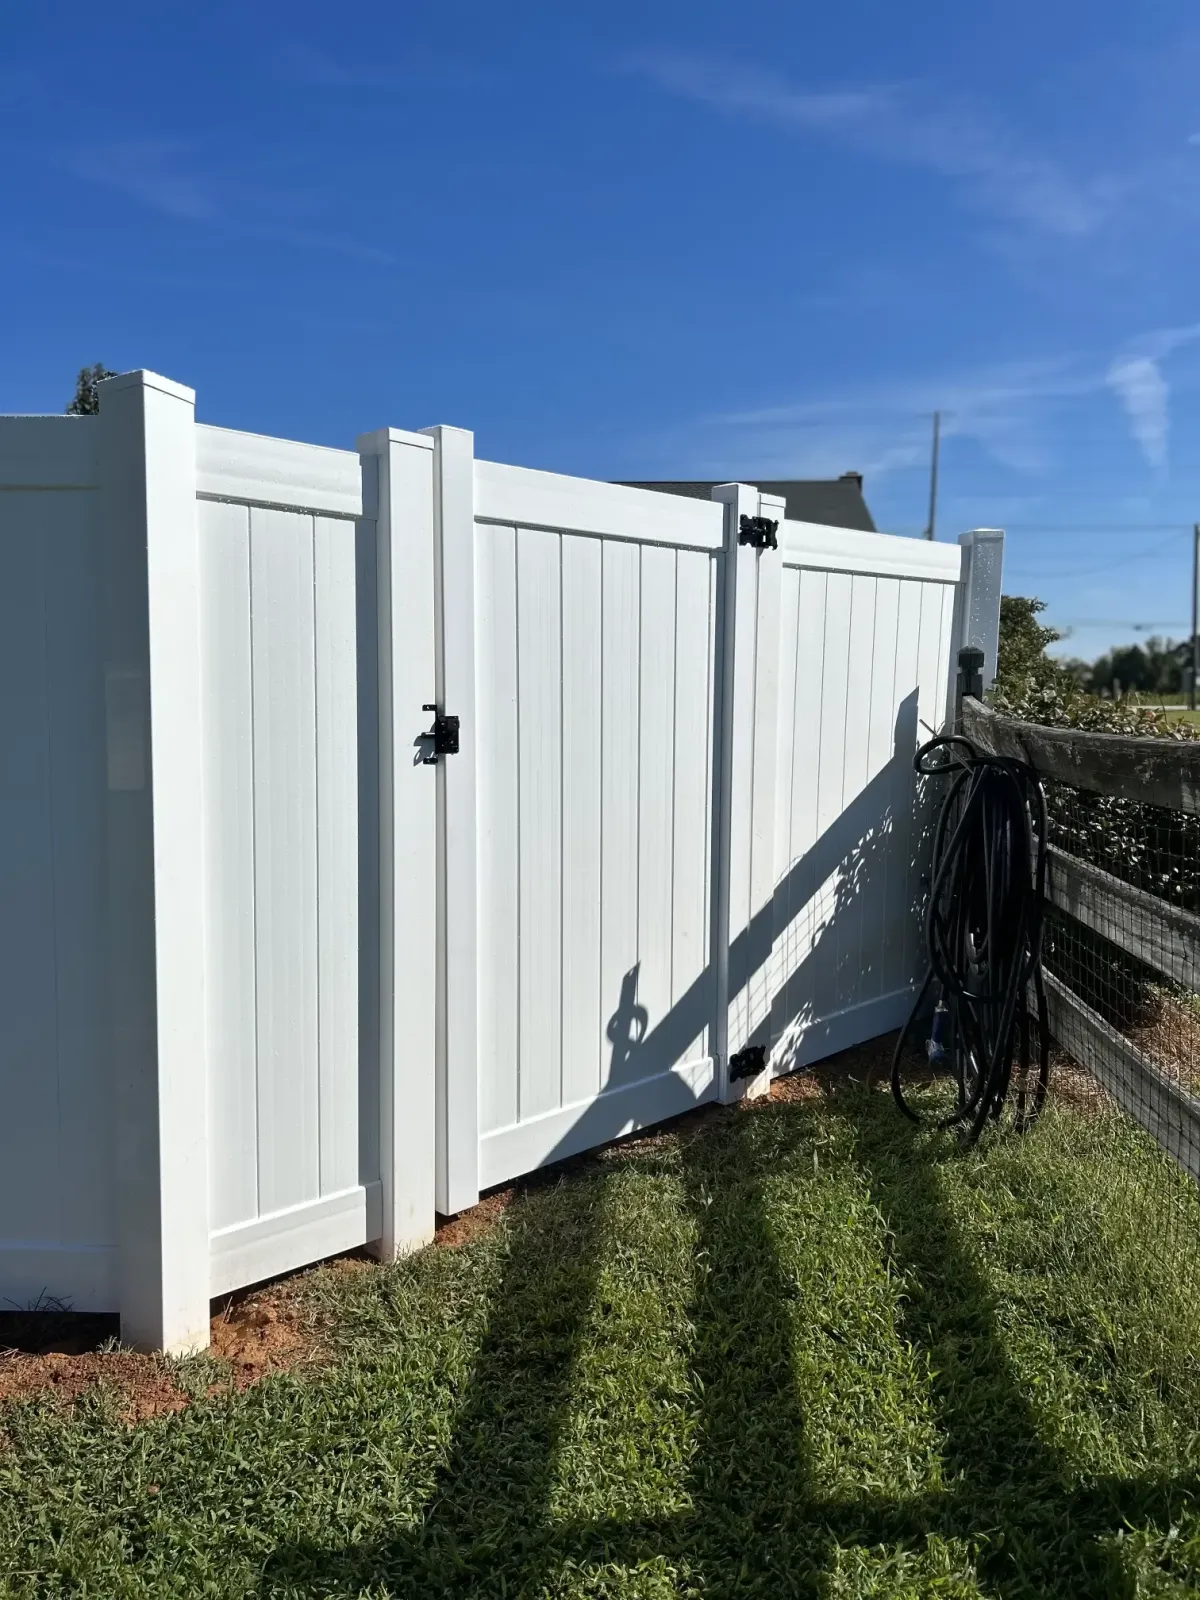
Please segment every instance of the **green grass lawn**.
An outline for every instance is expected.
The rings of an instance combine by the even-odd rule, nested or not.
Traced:
[[[851,1085],[834,1093],[689,1121],[656,1139],[614,1149],[523,1195],[482,1238],[386,1269],[313,1276],[311,1289],[332,1319],[337,1358],[317,1373],[285,1375],[130,1429],[102,1399],[65,1416],[46,1401],[11,1406],[0,1418],[0,1593],[11,1596],[612,1596],[1179,1596],[1200,1593],[1200,1392],[1193,1307],[1146,1238],[1134,1194],[1145,1177],[1191,1241],[1200,1237],[1197,1199],[1118,1120],[1056,1108],[1024,1139],[996,1135],[988,1149],[962,1154],[948,1137],[915,1134],[883,1094]]]

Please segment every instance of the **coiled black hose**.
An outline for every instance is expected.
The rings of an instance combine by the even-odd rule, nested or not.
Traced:
[[[1000,1118],[1018,1062],[1020,1069],[1013,1116],[1018,1129],[1029,1126],[1040,1111],[1048,1080],[1048,1032],[1041,962],[1045,876],[1046,801],[1035,769],[1022,762],[981,753],[966,739],[958,735],[934,738],[917,751],[914,766],[925,777],[954,774],[938,815],[933,842],[933,868],[925,925],[929,970],[893,1055],[891,1085],[897,1105],[911,1120],[921,1120],[905,1099],[900,1075],[905,1044],[935,985],[939,986],[946,1027],[943,1044],[931,1043],[930,1058],[943,1052],[959,1089],[955,1108],[938,1125],[962,1125],[970,1143],[976,1140],[989,1119]],[[1036,1077],[1031,1087],[1030,987],[1035,997],[1039,1050]]]

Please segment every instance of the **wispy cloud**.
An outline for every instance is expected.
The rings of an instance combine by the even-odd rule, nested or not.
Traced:
[[[281,74],[295,83],[331,91],[378,92],[388,95],[411,89],[415,81],[452,89],[471,89],[489,80],[491,71],[457,55],[421,48],[408,47],[380,60],[360,58],[347,62],[328,50],[320,50],[299,41],[288,41],[281,49],[275,64]]]
[[[1158,363],[1149,356],[1122,358],[1109,368],[1108,382],[1120,398],[1129,418],[1133,434],[1149,464],[1159,471],[1166,466],[1169,423],[1169,389]]]
[[[331,254],[373,265],[394,265],[395,255],[373,244],[318,226],[296,227],[292,221],[297,195],[248,193],[244,177],[223,183],[202,171],[202,152],[197,146],[176,140],[145,138],[107,142],[61,156],[59,165],[79,178],[120,192],[143,207],[169,219],[218,227],[243,236],[277,242],[297,249]],[[311,197],[303,197],[305,214],[312,215]]]
[[[796,88],[774,73],[659,52],[635,57],[629,68],[668,91],[725,112],[796,131],[816,133],[851,145],[879,158],[922,167],[961,182],[973,201],[995,214],[1051,236],[1078,238],[1094,233],[1119,199],[1117,185],[1110,179],[1077,180],[1053,160],[1025,146],[1014,133],[980,107],[963,99],[937,98],[913,85],[882,85],[859,88],[808,90]]]
[[[1170,355],[1200,338],[1200,323],[1180,327],[1156,330],[1141,337],[1127,352],[1116,359],[1109,368],[1106,381],[1120,400],[1129,420],[1131,431],[1148,464],[1159,472],[1167,466],[1170,422],[1170,388],[1161,366]]]
[[[218,207],[209,183],[188,169],[189,147],[177,140],[144,138],[100,143],[64,156],[60,165],[78,177],[120,191],[151,210],[170,217],[194,221],[208,221],[217,215]]]
[[[696,456],[716,457],[736,473],[782,476],[826,476],[853,466],[875,479],[928,462],[933,410],[942,412],[942,438],[971,440],[994,460],[1026,477],[1044,476],[1054,468],[1045,423],[1048,412],[1061,401],[1103,391],[1105,374],[1073,355],[1036,361],[1014,362],[972,373],[934,377],[910,383],[870,385],[852,395],[735,412],[696,421]]]
[[[371,265],[389,266],[397,263],[397,257],[392,253],[354,238],[316,229],[299,229],[286,225],[264,224],[247,224],[240,230],[253,236],[290,245],[300,249],[328,253]]]

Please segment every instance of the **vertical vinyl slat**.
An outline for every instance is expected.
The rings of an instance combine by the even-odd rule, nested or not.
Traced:
[[[864,962],[864,910],[873,871],[874,832],[877,819],[863,793],[867,785],[877,579],[873,576],[857,574],[852,578],[851,615],[847,670],[847,690],[842,797],[845,861],[842,872],[841,905],[837,920],[837,962],[833,1009],[842,1010],[858,1004],[863,998]]]
[[[733,645],[734,658],[733,721],[736,743],[729,813],[729,933],[731,951],[736,946],[747,952],[748,925],[750,921],[754,807],[753,764],[753,740],[755,728],[755,672],[757,644],[759,562],[741,560],[738,551],[738,587]],[[744,1045],[749,1030],[750,998],[747,961],[736,970],[731,956],[728,1032],[728,1050],[732,1055]]]
[[[357,670],[354,524],[318,516],[314,522],[318,888],[320,1175],[322,1193],[334,1193],[358,1182],[358,1003]]]
[[[380,1077],[381,1065],[381,939],[382,927],[380,835],[380,668],[378,529],[375,517],[360,519],[355,526],[358,797],[358,879],[359,1007],[358,1020],[359,1062],[358,1085],[360,1112],[358,1140],[360,1171],[367,1182],[381,1175]]]
[[[638,890],[638,990],[648,1042],[637,1076],[667,1069],[674,1061],[661,1056],[666,1036],[660,1031],[671,1006],[672,911],[674,862],[673,837],[675,769],[675,695],[676,551],[647,545],[641,550],[639,743]]]
[[[564,535],[562,542],[562,758],[563,780],[562,839],[562,886],[563,906],[562,959],[563,1103],[568,1105],[593,1097],[599,1090],[604,1040],[600,1019],[601,858],[601,618],[602,548],[599,540]]]
[[[518,739],[520,827],[520,1077],[519,1109],[521,1121],[558,1107],[561,1102],[561,836],[561,688],[560,535],[546,530],[517,530]]]
[[[844,891],[845,838],[838,824],[841,817],[848,715],[849,658],[853,579],[849,574],[833,572],[827,578],[820,741],[820,773],[818,782],[816,838],[819,846],[818,881],[815,885],[815,946],[812,963],[816,1015],[823,1016],[836,1008],[838,925]]]
[[[519,879],[518,801],[516,532],[510,527],[478,526],[476,532],[477,718],[478,735],[477,776],[479,905],[479,1062],[481,1131],[487,1132],[511,1125],[518,1119]]]
[[[639,586],[639,550],[635,544],[611,540],[602,547],[602,780],[601,982],[600,987],[601,1030],[607,1036],[601,1087],[619,1087],[637,1073],[633,1057],[637,1033],[638,842]]]
[[[871,840],[867,889],[863,899],[863,945],[861,994],[865,1000],[882,994],[891,859],[896,842],[895,787],[895,765],[905,760],[904,753],[895,753],[895,675],[900,582],[895,578],[879,578],[876,582],[874,641],[869,706],[867,781],[871,796]]]
[[[775,896],[770,980],[772,1020],[771,1035],[773,1046],[787,1028],[786,995],[790,940],[789,895],[791,856],[791,820],[794,783],[794,754],[798,655],[799,651],[799,571],[794,567],[783,566],[780,576],[780,671],[777,725],[775,868]]]
[[[251,511],[251,556],[254,732],[255,736],[255,851],[258,1054],[259,1211],[269,1212],[320,1196],[318,1059],[317,852],[313,608],[313,519],[308,515],[256,508]]]
[[[199,505],[200,527],[202,662],[205,682],[203,735],[206,755],[206,878],[208,883],[206,1005],[208,1027],[210,1228],[217,1229],[252,1219],[258,1214],[258,1135],[255,970],[255,831],[250,568],[250,511],[242,506],[208,503]]]
[[[778,763],[778,724],[780,681],[780,583],[783,567],[778,554],[766,549],[757,555],[757,596],[755,630],[753,779],[753,817],[751,835],[748,980],[746,988],[748,1030],[759,1041],[769,1041],[771,1024],[776,832],[776,775]]]
[[[946,643],[943,634],[944,601],[948,586],[927,582],[921,584],[921,609],[917,667],[918,695],[916,741],[918,745],[940,730],[944,716],[945,696],[941,670]],[[910,857],[909,900],[914,912],[910,919],[910,931],[902,980],[917,975],[923,967],[920,921],[917,910],[924,902],[924,889],[921,880],[927,858],[932,824],[932,789],[928,781],[920,781],[913,816],[913,837]]]
[[[708,987],[705,999],[706,1024],[701,1043],[701,1054],[711,1056],[716,1054],[719,1028],[717,1015],[718,983],[713,957],[713,933],[717,910],[717,865],[714,856],[717,826],[716,815],[719,775],[717,768],[718,715],[718,683],[721,665],[718,629],[721,576],[720,557],[712,556],[709,560],[707,695],[707,735],[706,756],[708,771],[705,792],[704,950],[708,960],[707,975]]]
[[[704,553],[680,551],[678,555],[674,677],[674,763],[671,1004],[677,1007],[690,993],[697,1024],[695,1036],[685,1047],[683,1059],[694,1059],[704,1054],[706,1028],[712,1003],[712,987],[708,970],[708,810],[711,787],[711,675],[710,644],[713,559]]]
[[[59,1114],[62,1159],[57,1186],[61,1208],[61,1238],[106,1244],[113,1238],[116,1220],[113,1192],[113,1109],[109,1060],[106,949],[98,935],[105,922],[105,817],[100,804],[106,777],[100,607],[96,604],[103,580],[98,543],[85,509],[65,495],[43,497],[67,513],[61,535],[47,551],[53,563],[46,608],[46,631],[51,823],[53,836]]]
[[[822,736],[828,576],[822,572],[801,570],[797,574],[797,649],[792,750],[791,810],[788,821],[789,855],[786,880],[787,926],[783,959],[786,970],[782,1027],[781,1067],[791,1065],[799,1045],[801,1030],[815,1018],[819,998],[816,978],[817,892],[820,887],[811,854],[819,833],[818,811],[819,789],[823,769]]]
[[[919,739],[919,655],[923,585],[916,579],[901,579],[899,585],[895,663],[895,727],[896,749],[893,800],[896,822],[892,841],[884,949],[883,992],[890,992],[904,984],[911,964],[917,921],[913,895],[915,884],[913,865],[916,837],[914,826],[916,779],[911,760]]]

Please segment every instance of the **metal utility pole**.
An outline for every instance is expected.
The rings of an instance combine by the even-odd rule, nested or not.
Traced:
[[[935,537],[940,431],[940,412],[936,410],[933,414],[933,430],[932,445],[929,514],[928,524],[923,537],[932,541]]]
[[[1197,704],[1197,678],[1200,673],[1200,630],[1198,630],[1198,611],[1200,611],[1200,523],[1196,523],[1194,528],[1192,599],[1192,666],[1189,690],[1189,708],[1195,712]]]

